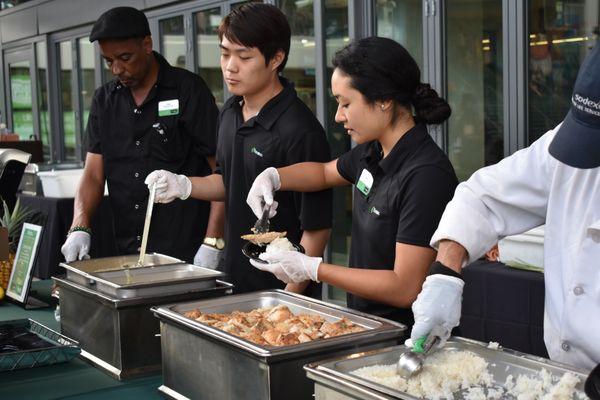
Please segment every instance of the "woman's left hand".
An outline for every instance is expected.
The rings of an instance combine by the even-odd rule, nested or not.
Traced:
[[[296,283],[308,280],[318,281],[318,269],[322,261],[322,257],[311,257],[296,251],[273,251],[275,252],[263,253],[258,257],[269,264],[264,264],[250,259],[250,263],[255,267],[263,271],[271,272],[280,280],[286,283]]]

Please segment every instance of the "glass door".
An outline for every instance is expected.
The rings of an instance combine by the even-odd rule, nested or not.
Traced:
[[[8,114],[6,118],[2,117],[2,122],[7,124],[8,130],[18,135],[20,140],[28,140],[35,135],[34,118],[34,108],[33,84],[31,78],[32,74],[33,54],[31,49],[25,49],[5,54],[5,71],[9,71],[6,77],[7,98],[8,102],[7,106]]]
[[[216,7],[194,13],[195,35],[196,39],[195,56],[195,72],[203,78],[213,95],[219,108],[224,104],[225,98],[224,84],[220,67],[220,51],[217,30],[222,18],[221,13],[221,7]]]

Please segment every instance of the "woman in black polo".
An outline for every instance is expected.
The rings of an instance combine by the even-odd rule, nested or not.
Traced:
[[[435,251],[428,244],[448,201],[452,198],[457,179],[450,161],[428,134],[426,124],[438,124],[450,117],[450,106],[428,85],[420,82],[420,71],[415,61],[403,46],[389,39],[371,37],[354,42],[338,52],[333,59],[332,92],[338,102],[336,119],[358,145],[335,160],[327,163],[302,163],[279,169],[269,168],[257,177],[248,195],[248,203],[258,217],[262,214],[261,204],[271,204],[274,190],[311,192],[348,184],[354,185],[354,195],[350,268],[323,263],[322,259],[291,251],[264,253],[260,256],[270,264],[253,263],[254,267],[271,272],[285,282],[297,282],[309,279],[326,282],[348,292],[348,307],[393,319],[412,326],[412,314],[410,307],[420,291],[429,267],[435,258]]]

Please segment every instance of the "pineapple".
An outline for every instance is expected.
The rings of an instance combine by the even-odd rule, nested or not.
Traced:
[[[9,248],[9,261],[0,261],[0,286],[5,289],[7,288],[14,260],[15,255],[19,241],[23,223],[32,215],[33,211],[20,206],[20,201],[18,198],[11,214],[8,206],[5,201],[2,201],[3,205],[4,213],[0,221],[0,226],[7,228],[8,232]]]

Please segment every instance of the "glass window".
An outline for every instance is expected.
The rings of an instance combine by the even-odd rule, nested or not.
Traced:
[[[79,58],[79,77],[80,81],[79,86],[81,110],[81,123],[80,130],[83,134],[87,125],[88,118],[95,87],[95,55],[94,45],[89,42],[89,37],[77,39],[78,44]]]
[[[376,32],[377,36],[393,39],[405,47],[417,62],[420,68],[422,67],[423,55],[423,33],[422,0],[376,0],[375,6],[376,20]]]
[[[448,100],[452,108],[452,115],[449,120],[448,145],[448,155],[460,180],[465,180],[476,170],[484,166],[498,162],[503,156],[503,102],[502,91],[503,87],[502,52],[502,0],[489,0],[477,2],[466,2],[462,0],[449,0],[447,6]]]
[[[201,11],[195,14],[196,34],[196,56],[197,60],[196,73],[204,79],[215,98],[218,106],[221,107],[224,102],[224,92],[222,75],[220,67],[220,55],[219,40],[217,34],[217,29],[221,21],[221,12],[219,7],[207,10]]]
[[[25,3],[32,0],[4,0],[0,1],[0,10],[2,10],[14,7],[15,6]]]
[[[72,88],[72,54],[70,41],[59,43],[60,71],[60,82],[63,132],[64,159],[70,161],[76,161],[75,147],[76,145],[75,136],[75,112],[73,103]]]
[[[283,0],[279,3],[281,9],[287,17],[290,25],[292,34],[290,52],[286,66],[282,74],[294,83],[298,96],[312,111],[316,113],[316,81],[315,74],[316,52],[314,30],[313,0],[308,0],[300,2],[293,0]]]
[[[12,131],[17,134],[21,140],[29,140],[30,136],[34,134],[32,111],[32,86],[29,69],[30,65],[30,61],[20,61],[9,64],[11,114],[12,116]]]
[[[333,72],[333,67],[331,61],[336,51],[350,43],[348,25],[348,0],[324,0],[324,32],[326,49],[327,73],[326,81],[328,93],[326,101],[327,110],[326,121],[326,130],[334,159],[351,149],[351,140],[345,132],[342,125],[336,123],[334,119],[337,108],[337,103],[331,92],[331,76]],[[333,189],[333,225],[331,237],[329,243],[329,254],[331,262],[340,265],[348,265],[351,234],[352,214],[352,186],[345,186]],[[329,285],[329,298],[346,302],[345,292]]]
[[[588,52],[596,43],[600,21],[600,3],[596,0],[529,0],[529,84],[528,88],[529,110],[529,143],[533,142],[547,131],[558,125],[565,117],[570,107],[573,87],[580,66]]]
[[[39,42],[35,44],[37,76],[37,92],[39,115],[39,124],[40,130],[39,135],[42,142],[43,150],[43,156],[45,161],[49,161],[51,157],[50,152],[50,139],[49,141],[50,123],[48,105],[48,93],[47,70],[47,51],[45,42]]]
[[[102,77],[102,83],[106,83],[114,79],[114,77],[108,65],[102,57],[101,56],[102,63],[101,61],[102,67],[101,71]]]
[[[183,16],[178,16],[167,19],[160,20],[160,35],[161,51],[166,60],[173,66],[185,68],[186,64],[186,47],[184,25],[184,21]]]

